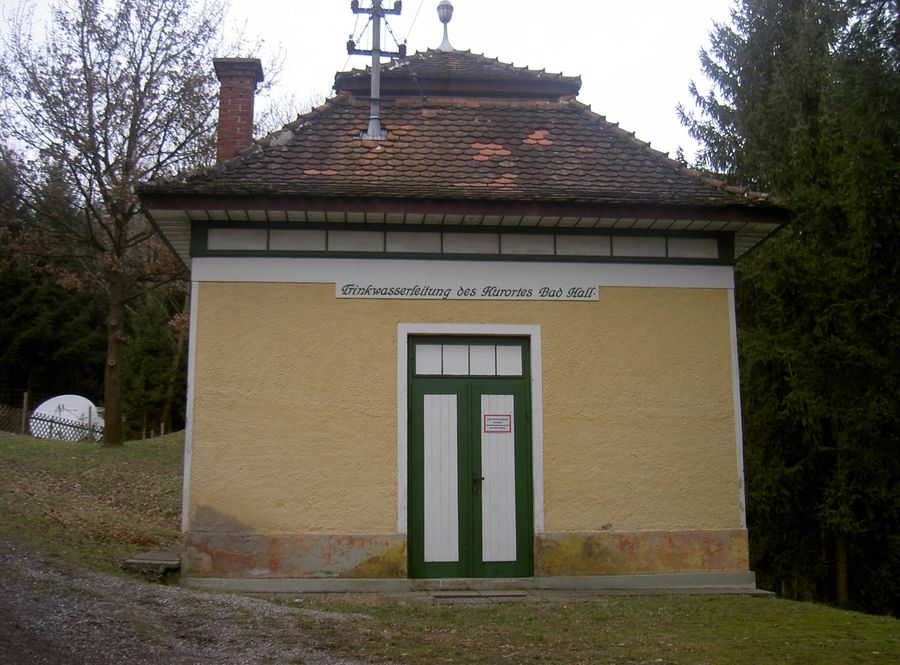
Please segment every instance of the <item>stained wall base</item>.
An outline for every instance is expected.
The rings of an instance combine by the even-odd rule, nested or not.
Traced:
[[[605,531],[542,533],[535,536],[535,576],[551,577],[589,575],[632,575],[678,573],[740,572],[749,570],[748,536],[745,529],[730,530],[696,530],[619,532]]]
[[[181,559],[182,576],[188,578],[335,578],[402,579],[407,577],[407,540],[405,534],[276,534],[193,532],[186,534]],[[541,533],[534,537],[534,578],[598,577],[681,574],[744,573],[750,569],[746,529],[731,530],[609,532],[605,531]]]
[[[375,535],[367,534],[269,534],[193,532],[186,534],[181,559],[182,577],[251,578],[405,578],[407,573],[406,536],[393,534]]]

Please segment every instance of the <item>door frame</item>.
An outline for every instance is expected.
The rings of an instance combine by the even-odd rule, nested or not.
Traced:
[[[464,349],[484,345],[489,349],[498,344],[517,350],[521,363],[519,374],[444,374],[438,366],[437,373],[427,372],[420,375],[410,366],[409,475],[409,523],[408,544],[409,575],[419,578],[466,577],[533,577],[533,554],[534,544],[531,471],[530,420],[530,354],[525,347],[529,338],[416,336],[409,338],[409,357],[414,360],[424,344],[459,345]],[[428,428],[428,398],[438,398],[445,410],[448,405],[442,398],[452,397],[454,444],[453,484],[448,487],[439,482],[435,487],[443,487],[455,497],[457,526],[444,534],[455,533],[458,548],[456,560],[444,559],[448,552],[441,548],[437,559],[428,559],[428,535],[427,498],[430,494],[426,462],[428,458]],[[506,550],[502,558],[485,558],[485,536],[490,540],[497,533],[485,534],[484,523],[494,515],[483,499],[484,492],[496,492],[499,486],[490,481],[487,486],[479,482],[501,469],[513,475],[512,494],[504,493],[502,498],[513,501],[514,518],[507,514],[501,532],[512,525],[513,556]],[[486,413],[510,413],[511,420],[506,430],[513,435],[501,444],[482,428]],[[490,466],[492,461],[484,459],[497,445],[511,456],[502,467]],[[444,454],[433,448],[439,459]]]
[[[541,352],[541,327],[536,325],[450,324],[422,324],[402,323],[398,325],[397,344],[397,534],[408,534],[408,399],[408,337],[421,335],[489,338],[493,336],[527,338],[529,342],[530,359],[532,475],[533,530],[535,534],[543,533],[544,513],[542,375]]]

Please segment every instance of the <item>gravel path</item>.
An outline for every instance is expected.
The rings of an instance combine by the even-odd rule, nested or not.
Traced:
[[[74,665],[195,663],[238,664],[273,663],[305,663],[309,665],[360,665],[355,661],[342,660],[297,642],[297,620],[343,621],[342,615],[282,606],[262,600],[224,594],[216,594],[140,582],[92,572],[63,564],[9,541],[0,540],[0,663],[14,665],[61,664]]]

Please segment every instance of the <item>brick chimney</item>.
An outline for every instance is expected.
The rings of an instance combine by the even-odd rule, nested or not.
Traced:
[[[217,162],[221,162],[235,156],[242,150],[251,145],[254,114],[254,97],[257,83],[263,81],[263,72],[260,60],[255,58],[217,58],[213,61],[216,74],[220,84],[219,115],[217,139]]]

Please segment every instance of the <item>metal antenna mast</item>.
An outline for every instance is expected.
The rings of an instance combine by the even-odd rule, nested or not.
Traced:
[[[360,8],[358,0],[352,0],[351,7],[354,14],[370,14],[373,25],[372,38],[372,46],[371,50],[357,49],[352,37],[347,43],[347,50],[349,55],[372,55],[371,76],[371,105],[368,131],[362,134],[361,138],[371,140],[382,140],[386,138],[386,133],[382,130],[380,112],[380,86],[381,56],[405,58],[406,54],[406,44],[399,45],[399,50],[395,52],[381,51],[381,21],[385,15],[400,15],[402,8],[402,2],[398,0],[393,3],[393,9],[385,9],[382,4],[382,0],[372,0],[371,8]]]

